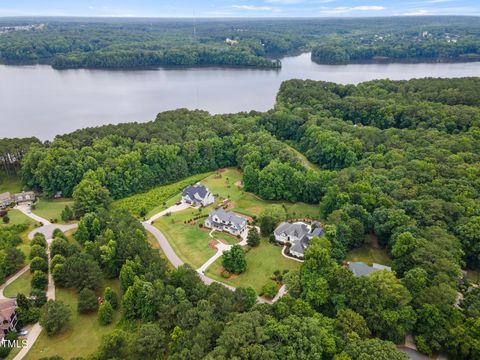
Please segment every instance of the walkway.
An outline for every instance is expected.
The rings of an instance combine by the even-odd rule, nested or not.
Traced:
[[[31,240],[36,233],[40,233],[44,234],[47,240],[48,247],[47,248],[47,254],[49,263],[50,263],[49,248],[51,244],[54,230],[59,229],[62,231],[67,231],[76,228],[77,224],[64,225],[52,224],[47,220],[35,214],[33,214],[27,206],[17,206],[15,208],[36,221],[44,225],[35,229],[29,233],[28,238]],[[28,327],[27,326],[28,333],[26,336],[27,345],[21,349],[19,353],[12,360],[22,360],[27,354],[39,336],[42,330],[41,326],[38,322]],[[48,285],[46,295],[48,300],[55,300],[55,287],[51,271],[49,271],[48,278]],[[28,265],[23,268],[13,277],[7,281],[13,282],[15,276],[16,278],[29,269]],[[3,296],[3,288],[0,288],[2,296]],[[6,282],[5,288],[8,284]]]
[[[168,213],[184,210],[189,207],[183,203],[180,205],[175,205],[153,216],[148,220],[142,223],[145,229],[151,233],[157,240],[167,258],[175,268],[184,265],[184,263],[175,252],[166,238],[159,229],[152,225],[153,221]],[[196,270],[200,278],[204,284],[209,285],[213,283],[219,283],[233,292],[237,288],[211,278],[205,275],[207,268],[223,255],[223,252],[230,250],[232,245],[225,244],[217,240],[217,252],[200,267]],[[275,297],[271,300],[261,297],[257,297],[257,302],[272,304],[285,295],[287,291],[285,285],[283,285]],[[247,246],[247,237],[248,231],[245,231],[241,236],[243,240],[237,244],[243,246]],[[214,229],[209,234],[213,240]]]

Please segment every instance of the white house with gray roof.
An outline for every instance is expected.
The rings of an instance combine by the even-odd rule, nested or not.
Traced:
[[[247,229],[248,224],[246,219],[232,212],[227,212],[222,207],[209,213],[208,217],[205,221],[205,227],[218,230],[227,232],[235,236],[241,236]]]
[[[7,192],[0,194],[0,209],[5,208],[13,204],[26,204],[31,205],[36,200],[36,196],[34,192],[30,191],[26,192],[17,193],[12,195],[11,193]]]
[[[197,185],[189,186],[182,191],[182,200],[186,203],[196,206],[206,206],[210,204],[214,203],[214,197],[211,193],[208,188],[202,185],[198,184]]]
[[[301,222],[296,222],[292,223],[288,222],[282,222],[274,231],[275,241],[285,244],[290,243],[291,245],[290,250],[290,254],[299,258],[304,258],[304,253],[310,242],[313,237],[318,237],[324,235],[324,230],[317,221],[311,225]]]

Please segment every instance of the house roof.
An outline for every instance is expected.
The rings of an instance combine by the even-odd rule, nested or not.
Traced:
[[[182,196],[186,196],[188,195],[192,200],[194,199],[198,199],[202,200],[203,199],[208,195],[209,191],[205,186],[201,185],[192,185],[194,186],[189,186],[182,191]]]
[[[305,243],[304,245],[303,241],[295,241],[292,245],[290,249],[291,253],[292,252],[298,253],[303,255],[301,256],[303,256],[305,248],[306,248]],[[306,244],[307,246],[309,245],[307,244]]]
[[[15,313],[16,307],[16,300],[14,299],[1,299],[0,302],[0,323],[3,323],[3,321],[10,321],[11,316]]]
[[[355,276],[364,276],[368,275],[373,272],[381,270],[386,270],[391,271],[391,268],[387,266],[379,264],[375,264],[375,263],[371,266],[370,266],[363,262],[350,262],[348,265],[349,269],[352,271]]]
[[[283,222],[274,230],[274,234],[277,235],[285,234],[287,236],[293,236],[293,237],[301,239],[302,238],[310,232],[310,229],[308,225],[304,223],[300,222],[292,223]]]
[[[227,212],[222,208],[217,209],[219,210],[215,210],[209,213],[209,219],[213,221],[213,217],[216,215],[220,220],[231,224],[238,228],[239,228],[243,227],[246,223],[246,219],[243,219],[245,218],[239,216],[232,212]]]
[[[8,192],[4,192],[6,193],[1,193],[0,196],[0,202],[9,201],[10,201],[12,197],[10,193]]]

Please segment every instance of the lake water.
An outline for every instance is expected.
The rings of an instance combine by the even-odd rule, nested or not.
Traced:
[[[310,62],[310,53],[282,59],[282,70],[268,70],[225,68],[208,68],[168,69],[137,71],[71,70],[58,71],[44,65],[28,66],[0,66],[0,137],[17,137],[36,136],[43,140],[81,128],[113,123],[153,120],[158,112],[180,108],[201,109],[214,113],[230,113],[253,110],[264,111],[272,108],[281,82],[292,78],[322,80],[346,84],[376,79],[404,79],[428,77],[451,77],[480,76],[480,62],[445,64],[382,64],[320,65]]]

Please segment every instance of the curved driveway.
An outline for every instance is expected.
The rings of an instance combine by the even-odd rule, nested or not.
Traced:
[[[161,247],[164,253],[167,258],[175,268],[181,267],[184,263],[175,252],[166,238],[161,231],[151,224],[153,221],[166,214],[183,210],[190,207],[183,203],[180,205],[175,205],[153,216],[145,222],[142,222],[143,227],[154,236]],[[204,284],[209,285],[213,283],[218,283],[224,286],[234,292],[236,288],[232,286],[216,280],[209,277],[204,274],[207,268],[221,256],[223,252],[230,249],[232,246],[218,242],[217,245],[217,252],[198,269],[196,270],[200,278]],[[287,291],[284,284],[279,290],[276,296],[271,300],[261,297],[257,297],[257,303],[265,303],[272,304],[285,295]],[[238,244],[242,246],[247,245],[246,234],[242,236],[243,240]],[[212,238],[213,229],[209,234]]]
[[[35,229],[29,233],[28,238],[31,240],[36,233],[42,233],[47,240],[48,247],[47,250],[48,260],[50,263],[49,248],[52,241],[53,233],[54,229],[59,229],[63,232],[76,228],[77,224],[62,225],[60,224],[52,224],[47,220],[35,214],[33,214],[27,206],[22,205],[14,207],[29,217],[38,222],[44,225]],[[13,359],[14,360],[22,360],[27,354],[39,336],[42,330],[41,326],[38,322],[28,327],[28,333],[26,337],[27,343]],[[55,300],[55,287],[51,272],[49,270],[48,279],[48,285],[46,294],[48,300]],[[3,296],[3,291],[6,286],[17,279],[22,274],[28,270],[29,266],[27,265],[9,279],[7,281],[0,289],[1,296]]]

